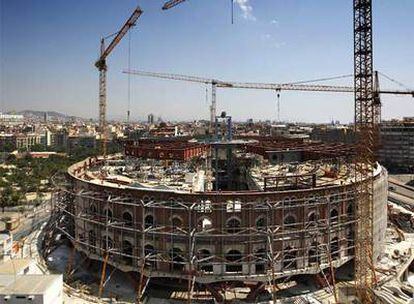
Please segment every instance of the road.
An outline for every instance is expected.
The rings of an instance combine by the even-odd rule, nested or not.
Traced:
[[[403,183],[404,182],[398,181],[398,180],[391,177],[389,177],[389,185],[390,191],[406,196],[410,198],[414,199],[414,187],[408,186]]]
[[[31,232],[39,228],[43,223],[47,221],[50,215],[50,207],[49,202],[45,202],[45,203],[36,208],[35,212],[20,218],[21,222],[19,226],[16,230],[12,232],[13,234],[13,239],[17,241],[23,238],[28,236]]]
[[[406,185],[402,182],[395,179],[391,177],[389,177],[389,200],[393,202],[406,205],[409,209],[414,208],[414,187],[411,187]]]

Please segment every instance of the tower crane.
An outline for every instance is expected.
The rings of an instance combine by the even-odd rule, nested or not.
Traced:
[[[214,124],[214,120],[216,116],[216,109],[217,105],[216,96],[216,89],[219,88],[247,89],[272,90],[277,92],[284,91],[300,91],[323,92],[354,93],[354,87],[348,86],[337,86],[325,85],[286,83],[282,84],[274,83],[262,83],[240,82],[227,81],[209,78],[177,74],[153,72],[137,70],[124,70],[123,73],[146,77],[166,79],[205,84],[211,85],[210,125],[211,128]],[[378,104],[378,108],[380,108],[380,103],[379,94],[410,95],[414,97],[414,90],[412,91],[384,90],[380,91],[378,77],[377,75],[378,91],[376,91],[376,101]]]
[[[374,265],[374,258],[373,227],[374,223],[373,214],[374,195],[373,172],[375,165],[376,149],[378,142],[378,127],[381,116],[381,109],[380,94],[393,94],[414,95],[414,91],[380,91],[377,74],[373,68],[372,7],[372,0],[353,0],[353,11],[354,79],[354,87],[346,87],[311,86],[307,85],[298,87],[293,84],[275,84],[239,83],[219,82],[214,80],[194,82],[210,83],[212,87],[212,98],[211,115],[215,110],[215,93],[218,86],[234,88],[312,91],[337,92],[354,93],[355,109],[355,129],[358,139],[356,156],[354,161],[356,194],[356,217],[357,221],[355,237],[355,285],[358,298],[363,303],[375,303],[373,288],[376,284],[376,277]],[[169,0],[162,9],[169,9],[186,0]],[[177,79],[169,76],[159,78]],[[176,80],[185,80],[182,75]],[[186,81],[194,81],[194,78]],[[142,76],[152,76],[148,74]]]
[[[174,7],[175,6],[185,1],[186,0],[172,0],[168,1],[164,4],[162,8],[163,10],[167,10]]]
[[[100,55],[99,59],[95,62],[95,66],[99,71],[99,131],[101,139],[102,145],[102,154],[106,156],[107,145],[106,110],[107,101],[106,86],[106,80],[107,64],[106,62],[107,58],[113,50],[119,43],[128,31],[130,28],[134,26],[136,22],[143,12],[138,5],[130,17],[118,32],[113,35],[107,37],[101,38],[100,45]],[[113,36],[115,36],[107,47],[105,47],[105,40]]]

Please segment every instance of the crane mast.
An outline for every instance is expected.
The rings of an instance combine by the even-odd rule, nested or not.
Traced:
[[[106,136],[107,138],[106,131],[106,74],[107,70],[106,59],[99,61],[95,64],[99,71],[99,130],[102,147],[102,151],[103,155],[106,155]],[[101,59],[103,55],[105,48],[105,41],[102,37],[101,42]]]
[[[99,59],[94,63],[99,72],[99,131],[101,139],[102,148],[102,154],[106,157],[107,149],[107,136],[106,118],[107,96],[107,82],[106,75],[108,67],[107,66],[106,60],[109,55],[122,39],[130,28],[134,26],[136,22],[143,12],[138,5],[130,17],[123,26],[110,43],[106,49],[105,46],[105,38],[102,38],[100,44],[100,55]]]
[[[381,107],[380,94],[401,94],[414,96],[414,91],[380,91],[379,86],[378,75],[373,69],[372,7],[372,0],[353,0],[354,63],[354,87],[324,86],[285,84],[235,83],[189,76],[135,71],[126,71],[126,73],[168,79],[180,80],[210,84],[212,85],[212,103],[210,107],[211,120],[215,117],[216,105],[216,87],[255,89],[292,90],[336,92],[353,92],[355,103],[355,131],[357,135],[357,152],[354,162],[355,173],[356,207],[356,217],[357,221],[355,235],[355,287],[357,295],[361,303],[375,303],[373,290],[377,282],[375,270],[373,217],[374,211],[374,176],[373,172],[376,165],[376,150],[378,143],[378,128],[381,117]],[[186,0],[170,0],[164,4],[163,9],[167,10],[185,1]]]
[[[372,0],[353,0],[354,22],[354,78],[355,100],[355,129],[357,136],[357,152],[355,160],[356,210],[356,216],[357,220],[355,240],[355,284],[357,296],[362,303],[374,303],[373,289],[376,283],[373,236],[374,238],[374,221],[373,217],[374,211],[374,180],[373,172],[375,165],[378,126],[380,119],[380,113],[377,109],[374,87],[373,52],[372,25]]]

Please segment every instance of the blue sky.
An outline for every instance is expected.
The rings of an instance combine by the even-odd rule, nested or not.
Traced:
[[[0,0],[0,44],[1,74],[0,111],[29,109],[62,111],[69,114],[96,118],[98,109],[98,73],[93,64],[98,55],[100,37],[117,31],[138,3],[144,12],[131,34],[131,68],[210,77],[227,80],[265,82],[290,82],[353,73],[352,0],[236,0],[233,25],[230,18],[230,0],[190,0],[169,11],[161,11],[163,0],[98,0],[78,1],[56,0]],[[374,0],[374,67],[414,89],[413,36],[414,20],[412,16],[414,0]],[[131,76],[131,115],[133,119],[144,118],[150,112],[167,119],[209,118],[205,85],[150,79]],[[288,121],[327,122],[332,119],[348,122],[353,120],[353,96],[344,94],[281,92],[281,119]],[[228,90],[218,90],[218,110],[225,110],[236,119],[276,119],[275,93],[266,91]],[[108,114],[110,118],[125,119],[128,103],[128,79],[121,71],[128,66],[128,35],[108,58]],[[408,116],[414,116],[414,98],[383,96],[385,118]],[[381,84],[385,88],[400,88],[383,78]],[[334,84],[352,84],[352,79],[330,82]]]

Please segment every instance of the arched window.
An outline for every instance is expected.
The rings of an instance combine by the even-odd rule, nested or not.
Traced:
[[[231,262],[241,261],[242,255],[240,251],[238,250],[229,250],[226,255],[226,259]]]
[[[332,209],[330,213],[330,218],[331,222],[337,222],[338,220],[338,213],[337,209]]]
[[[226,265],[226,272],[238,272],[242,271],[242,265],[239,263],[241,263],[242,255],[240,251],[238,250],[229,250],[226,255],[226,259],[231,263],[227,264]]]
[[[124,240],[122,243],[122,248],[123,260],[126,264],[131,265],[132,265],[132,261],[133,249],[132,245],[128,240]]]
[[[182,226],[182,221],[178,216],[174,216],[171,221],[172,227],[175,228],[181,228]]]
[[[339,241],[337,237],[336,237],[331,240],[330,247],[332,259],[337,259],[339,256]]]
[[[95,215],[97,214],[97,208],[95,204],[91,204],[89,207],[90,214]]]
[[[354,206],[352,202],[347,206],[347,208],[346,213],[347,211],[347,216],[351,218],[354,217]]]
[[[144,246],[144,253],[146,257],[146,263],[147,265],[151,265],[155,270],[156,267],[156,262],[155,260],[151,260],[151,256],[155,255],[156,254],[156,250],[155,249],[151,244],[148,244]]]
[[[144,252],[146,256],[151,255],[155,253],[155,249],[154,248],[151,244],[147,244],[146,246],[145,244],[144,251]]]
[[[198,227],[199,231],[205,231],[211,228],[212,226],[212,222],[210,218],[204,217],[198,221]]]
[[[211,257],[211,253],[209,250],[205,249],[202,249],[198,251],[198,255],[199,265],[201,265],[200,269],[207,272],[211,272],[213,271],[213,267],[211,263],[211,260],[207,258]],[[206,260],[207,259],[209,260]]]
[[[256,269],[256,273],[264,273],[266,264],[267,264],[266,259],[266,250],[263,248],[259,248],[261,249],[256,250],[255,255],[256,259],[257,259],[255,267]]]
[[[182,250],[179,248],[175,248],[175,247],[171,249],[169,253],[170,259],[171,257],[172,269],[175,270],[180,271],[184,269],[184,260],[182,256]]]
[[[227,232],[230,233],[236,233],[240,231],[241,223],[239,219],[237,218],[232,218],[228,220],[226,224]]]
[[[259,230],[266,230],[267,223],[267,219],[263,216],[261,217],[259,217],[256,221],[256,228]]]
[[[308,258],[309,264],[319,263],[320,262],[320,258],[318,254],[318,243],[314,242],[313,242],[310,247],[309,251],[308,252]]]
[[[297,250],[296,249],[289,246],[285,248],[283,254],[283,269],[294,269],[297,267],[296,258],[297,254]]]
[[[309,197],[308,205],[311,206],[313,206],[315,204],[316,200],[314,196],[310,196],[312,197]]]
[[[296,219],[294,215],[290,214],[288,215],[284,218],[284,225],[289,226],[291,226],[295,224],[296,223]]]
[[[147,229],[154,226],[154,217],[150,214],[146,216],[145,215],[144,224],[145,229]]]
[[[133,224],[133,218],[130,212],[129,211],[125,211],[122,216],[124,224],[127,226],[132,226]]]
[[[315,222],[317,219],[316,214],[317,213],[313,211],[309,213],[308,218],[308,222]]]
[[[109,250],[114,248],[113,239],[112,241],[111,237],[103,236],[102,241],[102,248],[105,250]]]
[[[95,231],[91,230],[88,233],[88,242],[90,246],[89,249],[90,252],[95,253],[96,251],[96,235]]]

